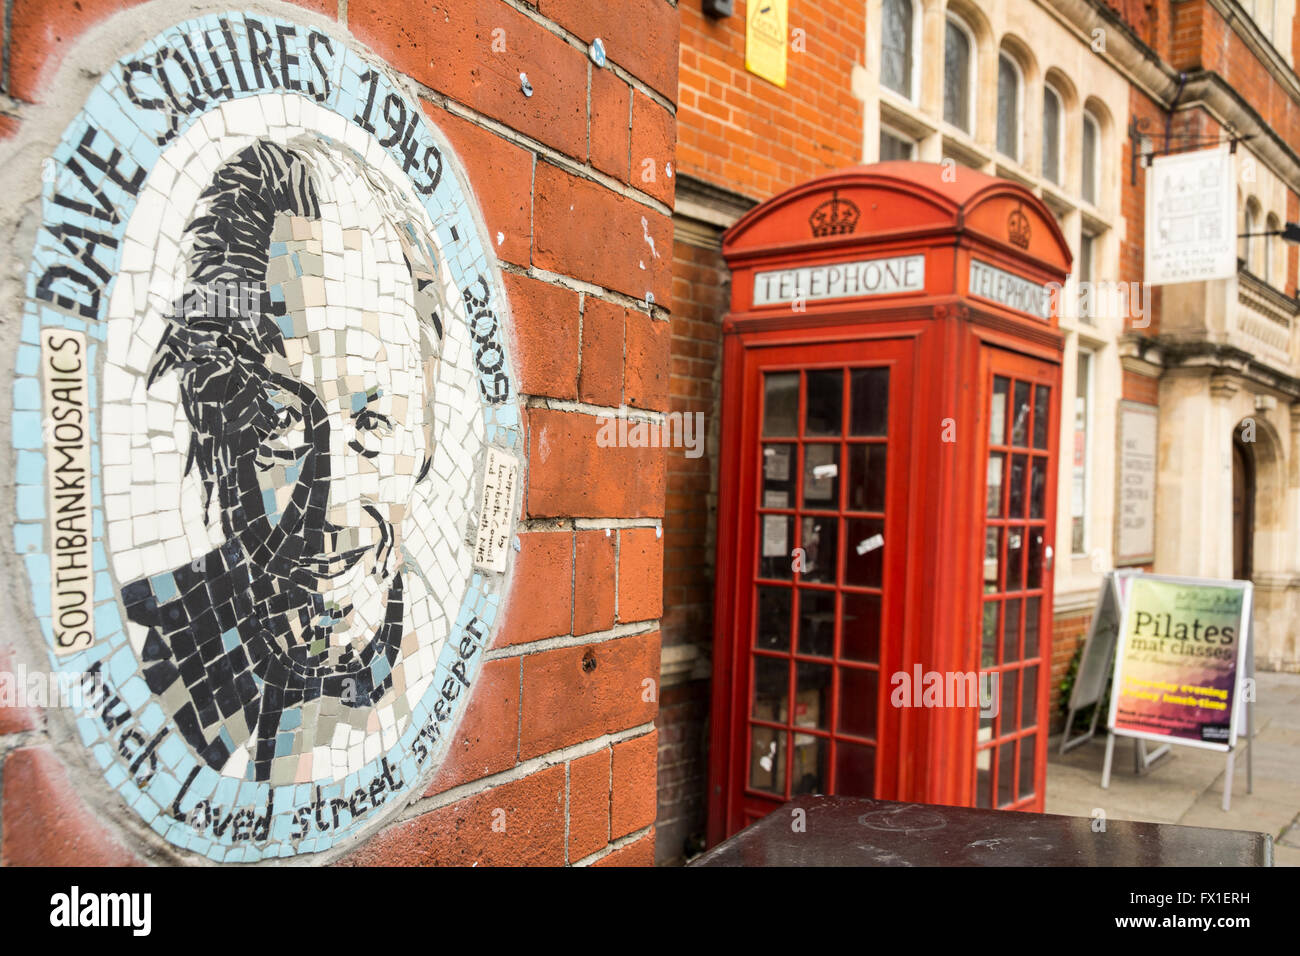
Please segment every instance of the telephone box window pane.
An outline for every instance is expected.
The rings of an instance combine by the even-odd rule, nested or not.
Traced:
[[[808,734],[795,734],[794,769],[792,775],[792,795],[818,793],[824,792],[828,759],[829,739]]]
[[[1045,499],[1047,483],[1047,459],[1043,457],[1034,457],[1031,468],[1030,505],[1030,518],[1042,519],[1045,515]]]
[[[1030,665],[1024,669],[1022,692],[1021,721],[1022,728],[1030,728],[1036,726],[1036,708],[1038,693],[1038,665]]]
[[[786,732],[753,725],[752,730],[753,743],[751,752],[750,785],[753,789],[767,791],[784,796],[785,788],[785,771],[786,759],[785,754]]]
[[[876,747],[836,741],[836,783],[835,790],[838,795],[851,796],[875,797],[874,778]]]
[[[988,601],[983,606],[982,630],[981,643],[982,647],[981,662],[981,667],[990,667],[996,665],[997,634],[998,618],[998,601]]]
[[[1011,445],[1020,446],[1026,446],[1028,442],[1030,407],[1030,386],[1028,382],[1016,381],[1014,391],[1012,437]]]
[[[1002,453],[995,453],[990,456],[988,463],[987,484],[987,499],[986,516],[995,518],[1002,516],[1003,473],[1006,455]]]
[[[1012,462],[1010,475],[1009,502],[1008,516],[1014,518],[1023,518],[1025,510],[1027,466],[1027,455],[1016,454],[1012,456]]]
[[[807,408],[805,430],[806,435],[827,436],[840,436],[842,427],[843,375],[841,370],[807,372]]]
[[[1007,537],[1006,576],[1004,587],[1005,591],[1017,591],[1023,589],[1022,578],[1022,572],[1025,532],[1024,527],[1013,527],[1008,529]]]
[[[998,707],[1000,735],[1005,735],[1019,728],[1016,722],[1016,710],[1018,698],[1020,671],[1015,669],[998,672],[997,677],[1000,682]]]
[[[1026,590],[1033,590],[1042,587],[1042,564],[1044,535],[1041,528],[1031,527],[1028,531],[1027,572]]]
[[[764,414],[763,437],[793,437],[797,436],[799,380],[799,372],[784,372],[782,373],[767,373],[764,377]]]
[[[790,644],[791,606],[791,589],[787,587],[759,586],[758,591],[756,641],[756,647],[763,649],[781,651],[788,651]]]
[[[1020,751],[1018,797],[1023,798],[1031,796],[1034,788],[1036,738],[1031,736],[1021,739],[1019,746]]]
[[[788,718],[787,708],[789,696],[789,662],[787,658],[754,655],[754,690],[753,715],[755,719],[778,723],[786,723]]]
[[[976,790],[976,808],[992,808],[992,777],[991,768],[996,748],[989,748],[977,751],[976,758],[977,771]]]
[[[994,378],[994,383],[990,409],[990,431],[989,440],[991,445],[1005,445],[1006,408],[1009,385],[1009,380],[999,376]]]
[[[851,373],[851,434],[855,436],[883,436],[887,435],[889,388],[889,369],[884,367],[854,369]]]
[[[787,444],[764,444],[763,449],[763,492],[762,507],[771,508],[792,509],[794,505],[795,485],[795,472],[792,466],[795,446]]]
[[[793,546],[794,517],[778,515],[762,515],[760,519],[761,549],[760,566],[760,577],[777,580],[789,580],[792,576],[792,562],[791,553]]]
[[[1048,449],[1048,433],[1050,409],[1049,392],[1048,386],[1038,384],[1035,388],[1035,406],[1033,436],[1033,444],[1036,449]]]
[[[1019,658],[1019,646],[1021,609],[1022,599],[1018,598],[1009,598],[1005,602],[1002,649],[1002,663],[1016,662]]]
[[[803,567],[801,578],[806,581],[831,584],[836,583],[836,551],[838,527],[838,518],[833,516],[827,517],[806,517],[802,519],[802,535],[800,545],[804,552],[802,562]]]
[[[843,592],[841,658],[875,663],[879,661],[881,601],[880,595]]]
[[[844,667],[840,668],[839,731],[861,737],[875,738],[877,728],[878,672],[871,670]]]
[[[1037,657],[1039,653],[1038,644],[1039,621],[1040,615],[1040,598],[1036,596],[1027,598],[1026,603],[1025,648],[1024,655],[1025,659],[1032,659]]]
[[[830,709],[830,692],[833,667],[829,664],[802,662],[796,663],[796,683],[795,726],[813,728],[825,730],[829,729]]]
[[[847,522],[847,532],[845,552],[845,585],[877,588],[881,586],[884,547],[883,534],[883,521],[879,519],[849,518]]]
[[[1009,742],[998,747],[998,773],[997,806],[1002,807],[1012,802],[1013,798],[1014,744]]]
[[[806,444],[804,448],[804,470],[803,483],[805,508],[819,510],[838,510],[839,500],[839,444]]]
[[[985,593],[993,593],[999,591],[999,564],[1001,541],[1003,533],[1003,529],[999,527],[987,527],[985,531],[986,538],[983,573]]]
[[[833,657],[836,592],[811,589],[799,589],[799,623],[798,650],[800,654],[822,657]]]
[[[887,448],[882,444],[856,444],[848,446],[849,468],[848,509],[855,511],[884,511]]]

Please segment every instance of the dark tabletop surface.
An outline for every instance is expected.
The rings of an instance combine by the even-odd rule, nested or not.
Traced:
[[[1272,866],[1272,837],[1263,833],[1106,819],[1104,832],[1096,832],[1091,818],[903,803],[836,796],[800,796],[692,861],[693,866]]]

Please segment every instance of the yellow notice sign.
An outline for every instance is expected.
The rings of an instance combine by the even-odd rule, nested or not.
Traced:
[[[751,72],[783,88],[786,86],[787,61],[787,50],[788,0],[750,0],[747,6],[746,41],[746,69]]]

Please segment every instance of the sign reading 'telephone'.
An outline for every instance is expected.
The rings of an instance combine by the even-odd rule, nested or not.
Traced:
[[[766,271],[755,274],[753,304],[759,306],[799,301],[809,301],[919,291],[925,287],[925,258],[922,254]]]

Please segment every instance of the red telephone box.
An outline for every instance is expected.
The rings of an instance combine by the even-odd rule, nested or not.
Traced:
[[[899,800],[1042,811],[1044,793],[1062,349],[1055,307],[1072,258],[1053,216],[1031,192],[1016,184],[963,168],[895,161],[830,174],[781,194],[751,211],[724,235],[723,252],[732,271],[731,311],[725,319],[709,835],[713,844],[801,792],[857,795]]]

